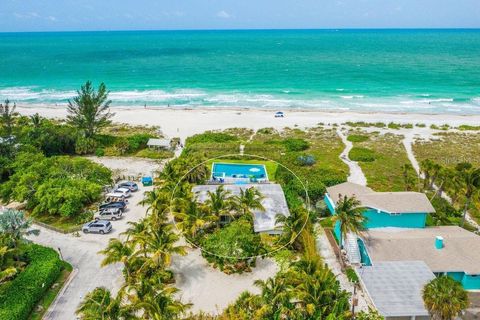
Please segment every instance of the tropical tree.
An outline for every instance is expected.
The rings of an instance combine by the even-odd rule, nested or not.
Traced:
[[[174,295],[179,291],[176,287],[166,286],[160,284],[159,287],[145,295],[139,300],[134,302],[132,307],[135,309],[142,310],[146,319],[158,320],[177,319],[188,310],[191,304],[185,304],[175,299]]]
[[[278,230],[282,231],[281,239],[281,243],[286,244],[293,245],[298,242],[295,241],[304,228],[306,221],[308,218],[308,213],[305,208],[301,207],[297,207],[292,209],[288,217],[281,214],[276,215],[276,223]]]
[[[401,168],[402,170],[402,174],[404,182],[405,190],[409,191],[414,189],[415,183],[415,179],[416,175],[414,175],[415,171],[412,165],[408,163],[404,164]]]
[[[11,107],[10,102],[7,98],[3,104],[0,103],[0,123],[3,129],[4,130],[0,131],[0,135],[2,135],[6,137],[10,137],[13,131],[13,125],[14,127],[15,118],[19,115],[17,114],[19,113],[15,112],[16,106],[15,102]]]
[[[442,276],[432,280],[424,287],[422,296],[426,308],[429,312],[433,320],[451,320],[456,318],[469,305],[468,294],[459,282],[456,281],[450,277],[446,276]]]
[[[177,227],[184,232],[193,240],[195,240],[198,231],[207,227],[213,222],[217,220],[217,217],[211,215],[207,207],[198,203],[198,202],[194,200],[190,200],[181,208],[180,212],[175,214],[176,222]]]
[[[33,235],[38,235],[40,231],[36,229],[30,229],[32,223],[31,219],[26,219],[23,212],[16,210],[8,209],[0,215],[0,232],[9,235],[14,241],[16,243],[23,240],[26,236]]]
[[[233,197],[231,195],[231,191],[225,190],[223,185],[221,185],[214,191],[207,191],[207,199],[205,202],[212,214],[218,218],[220,218],[223,216],[231,216],[231,212],[235,207],[236,204]]]
[[[240,189],[240,194],[234,198],[236,205],[244,216],[253,214],[253,210],[266,211],[262,203],[265,198],[263,194],[255,187],[251,187],[244,189]]]
[[[366,218],[363,214],[364,208],[361,207],[361,203],[353,196],[351,197],[339,195],[339,199],[336,205],[335,209],[335,213],[332,218],[333,223],[340,223],[340,237],[339,241],[343,247],[343,239],[349,232],[356,234],[365,229]]]
[[[463,212],[463,216],[461,224],[462,228],[464,225],[467,213],[473,198],[479,194],[480,190],[480,168],[471,168],[464,170],[460,171],[460,181],[462,181],[463,187],[463,193],[465,200]]]
[[[121,300],[122,300],[121,295],[114,297],[109,290],[103,287],[98,287],[86,295],[84,299],[77,309],[76,314],[83,320],[117,320],[121,319],[125,320],[130,319],[136,319],[133,312],[127,307],[123,307]]]
[[[67,118],[69,123],[76,127],[84,132],[86,138],[93,138],[99,129],[111,123],[110,119],[112,118],[114,114],[108,111],[112,100],[108,100],[108,92],[104,83],[100,83],[97,92],[90,81],[87,81],[77,93],[78,95],[68,102],[68,114]]]

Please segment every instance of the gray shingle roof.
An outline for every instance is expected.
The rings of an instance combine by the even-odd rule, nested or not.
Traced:
[[[385,317],[428,316],[428,312],[425,308],[423,303],[422,294],[423,286],[436,277],[423,261],[399,261],[397,262],[378,262],[371,266],[365,266],[356,269],[363,285],[378,311]]]
[[[360,201],[362,206],[381,210],[388,213],[404,213],[435,212],[435,210],[424,193],[414,192],[376,192],[369,188],[364,186],[349,182],[343,183],[327,188],[327,192],[332,200],[336,203],[339,199],[339,195],[351,197],[353,196]]]
[[[430,227],[423,229],[406,229],[386,228],[370,229],[361,235],[367,247],[370,258],[374,261],[394,261],[421,260],[425,262],[433,272],[463,272],[474,275],[480,273],[480,236],[466,230],[457,226],[443,226],[439,227]],[[436,249],[434,245],[436,235],[444,238],[444,247],[441,249]]]

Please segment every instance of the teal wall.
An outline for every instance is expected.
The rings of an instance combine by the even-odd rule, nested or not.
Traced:
[[[406,213],[397,215],[393,215],[384,212],[380,212],[375,209],[369,209],[364,212],[364,215],[367,219],[366,228],[395,227],[404,228],[425,228],[427,213]]]
[[[375,209],[369,209],[364,212],[365,217],[367,218],[366,227],[367,228],[393,227],[406,228],[425,228],[426,222],[427,213],[408,213],[396,215],[392,215],[388,213],[382,212]],[[332,215],[335,214],[335,208],[333,202],[328,195],[325,195],[324,200],[328,209]]]
[[[465,290],[480,290],[480,275],[468,275],[463,272],[447,272],[447,275],[451,277],[455,280],[461,283]]]
[[[372,265],[371,260],[369,256],[365,245],[362,239],[358,238],[357,241],[358,241],[359,249],[361,257],[361,262],[363,265],[370,266]]]
[[[480,290],[480,275],[465,275],[461,283],[466,290]]]

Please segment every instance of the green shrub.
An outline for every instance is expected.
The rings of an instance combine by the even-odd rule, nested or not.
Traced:
[[[363,142],[369,140],[369,137],[365,135],[352,134],[347,137],[348,142],[349,141],[354,142]]]
[[[268,135],[279,133],[273,128],[269,127],[265,128],[262,128],[258,130],[257,129],[257,134],[261,134]]]
[[[312,155],[302,155],[297,158],[297,162],[302,166],[311,166],[315,164],[316,162],[315,157]]]
[[[385,123],[381,122],[371,123],[361,121],[359,122],[352,122],[348,121],[350,122],[346,122],[347,125],[353,127],[373,127],[382,128],[386,126]]]
[[[75,148],[75,153],[81,155],[94,153],[95,150],[97,146],[97,144],[95,140],[91,138],[80,137],[76,139]]]
[[[186,145],[201,143],[218,143],[234,141],[239,141],[238,137],[228,134],[224,133],[207,131],[206,133],[200,134],[195,135],[186,139]]]
[[[105,150],[102,148],[98,148],[95,150],[95,154],[97,157],[101,157],[105,155]]]
[[[62,269],[62,262],[59,258],[58,254],[55,250],[34,244],[26,245],[25,254],[29,262],[26,268],[11,281],[4,286],[0,288],[0,319],[5,320],[19,320],[28,319],[29,315],[37,303],[56,280],[59,276]]]
[[[128,151],[131,152],[135,152],[141,149],[143,149],[147,147],[148,140],[153,137],[152,135],[148,134],[135,134],[131,136],[130,135],[127,139],[128,143]]]
[[[298,138],[288,138],[283,141],[283,143],[287,151],[295,152],[293,151],[302,151],[308,149],[310,145],[309,144],[306,140]]]
[[[359,147],[353,147],[350,152],[349,154],[349,158],[353,161],[366,162],[373,162],[375,159],[375,155],[374,151],[367,148]]]
[[[119,156],[121,155],[119,150],[114,146],[110,146],[112,147],[106,147],[104,150],[104,155],[107,156],[113,156],[111,157]]]
[[[174,156],[174,152],[169,150],[157,150],[145,149],[138,151],[134,156],[139,157],[153,159],[159,160],[172,158]]]
[[[123,139],[119,139],[114,145],[114,148],[118,154],[119,155],[124,155],[129,152],[130,144],[129,146],[129,141],[126,140],[128,139],[121,138]]]
[[[414,125],[417,127],[424,128],[426,127],[426,124],[422,123],[418,123]]]
[[[391,122],[388,124],[388,128],[393,129],[400,129],[401,127],[401,125],[396,123]]]
[[[214,264],[214,266],[227,273],[233,273],[237,272],[250,271],[250,267],[255,264],[255,259],[248,258],[259,254],[262,248],[261,239],[259,235],[254,233],[252,223],[246,218],[241,218],[220,229],[211,234],[207,235],[202,242],[202,254],[209,262]],[[215,255],[207,253],[209,252],[214,253]]]
[[[480,130],[480,126],[464,125],[460,125],[458,128],[458,129],[464,131],[462,130],[467,130],[476,131]]]

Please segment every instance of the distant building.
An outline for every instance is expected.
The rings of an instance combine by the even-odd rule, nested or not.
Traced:
[[[147,143],[147,145],[149,148],[156,149],[169,149],[171,148],[171,144],[169,139],[160,139],[150,138]]]

